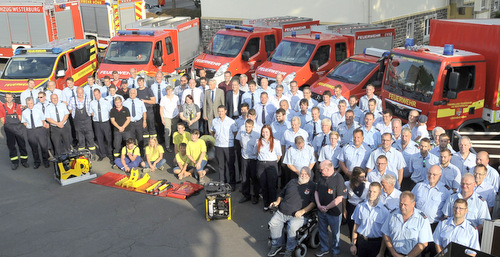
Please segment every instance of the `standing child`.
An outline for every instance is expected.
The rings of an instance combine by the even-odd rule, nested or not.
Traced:
[[[419,141],[424,138],[429,138],[429,135],[426,124],[428,119],[426,115],[420,115],[417,122],[418,128],[417,127],[417,132],[414,139],[412,139],[416,142],[420,142]]]

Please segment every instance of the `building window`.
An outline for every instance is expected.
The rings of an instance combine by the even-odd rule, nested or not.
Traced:
[[[411,20],[407,20],[406,33],[406,38],[414,38],[414,21],[412,18]]]
[[[481,10],[487,9],[486,8],[486,0],[481,0]]]
[[[493,9],[494,11],[498,11],[500,6],[499,3],[500,1],[499,0],[495,0],[494,2]]]
[[[430,31],[430,21],[437,18],[437,14],[433,14],[424,17],[424,32],[423,34],[424,38],[424,42],[428,42],[429,41]]]

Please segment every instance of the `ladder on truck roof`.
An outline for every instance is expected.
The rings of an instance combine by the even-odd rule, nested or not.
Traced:
[[[131,29],[156,28],[175,28],[180,24],[184,23],[191,20],[191,18],[189,17],[181,16],[179,17],[166,17],[148,18],[136,21],[127,25],[126,26],[127,29]]]
[[[9,4],[14,6],[17,5],[37,4],[63,4],[69,2],[74,2],[70,0],[0,0],[0,4],[5,5],[9,5]]]
[[[362,31],[378,29],[386,29],[391,27],[384,25],[378,25],[363,23],[352,23],[354,24],[350,24],[328,25],[321,25],[313,26],[312,25],[311,30],[318,32],[330,34],[353,34],[359,31]]]
[[[311,21],[314,19],[310,18],[303,17],[289,16],[278,16],[274,17],[255,19],[244,20],[242,25],[251,25],[259,27],[280,27],[286,24],[296,23],[301,22]]]

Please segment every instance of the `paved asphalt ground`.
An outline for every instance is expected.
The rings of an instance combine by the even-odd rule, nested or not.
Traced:
[[[268,236],[267,223],[271,217],[271,213],[262,211],[262,201],[257,205],[253,205],[249,202],[242,204],[237,203],[241,196],[238,190],[232,194],[232,220],[221,220],[206,222],[205,217],[205,200],[204,191],[185,200],[158,197],[92,184],[87,181],[62,187],[54,178],[53,167],[35,169],[19,167],[15,172],[10,169],[10,164],[3,134],[0,139],[0,232],[0,256],[179,256],[265,256],[268,250],[267,241]],[[93,172],[100,176],[108,172],[121,172],[112,169],[107,158],[101,162],[93,164]],[[168,169],[164,171],[152,173],[152,179],[167,179],[175,183],[179,182]],[[347,256],[348,246],[343,235],[342,254]],[[315,249],[310,249],[307,256],[313,256]],[[169,154],[167,159],[170,166],[173,155]],[[218,174],[213,173],[208,175],[214,179]]]

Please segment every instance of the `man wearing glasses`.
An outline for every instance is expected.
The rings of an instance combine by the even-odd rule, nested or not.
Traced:
[[[453,216],[445,220],[439,222],[433,235],[434,240],[437,253],[441,252],[443,248],[444,248],[451,242],[457,243],[479,251],[480,249],[478,231],[466,217],[468,213],[468,202],[463,199],[455,199],[453,207]]]
[[[486,200],[490,213],[491,213],[495,203],[496,193],[496,192],[493,187],[489,182],[485,181],[485,179],[487,175],[487,167],[482,164],[478,164],[474,169],[474,174],[476,185],[475,191]]]
[[[453,193],[446,203],[443,209],[443,213],[446,218],[454,214],[453,207],[456,199],[462,199],[466,200],[468,207],[468,211],[465,215],[465,218],[471,222],[473,226],[477,228],[480,234],[482,232],[483,224],[483,220],[491,218],[486,201],[483,197],[478,194],[475,190],[476,183],[475,182],[474,175],[467,173],[462,177],[461,184],[461,191],[458,193]]]
[[[392,147],[392,135],[389,133],[384,133],[381,138],[382,138],[382,142],[381,146],[376,149],[371,153],[366,166],[368,173],[375,168],[375,164],[378,156],[383,155],[387,156],[388,162],[388,167],[390,171],[396,172],[396,178],[399,186],[401,184],[403,177],[403,171],[405,166],[407,165],[401,152]]]
[[[430,147],[430,140],[427,138],[423,138],[419,144],[419,148],[420,152],[416,154],[412,155],[408,166],[409,168],[409,172],[411,175],[411,180],[416,184],[424,181],[431,166],[439,164],[439,158],[436,156],[429,153]]]

